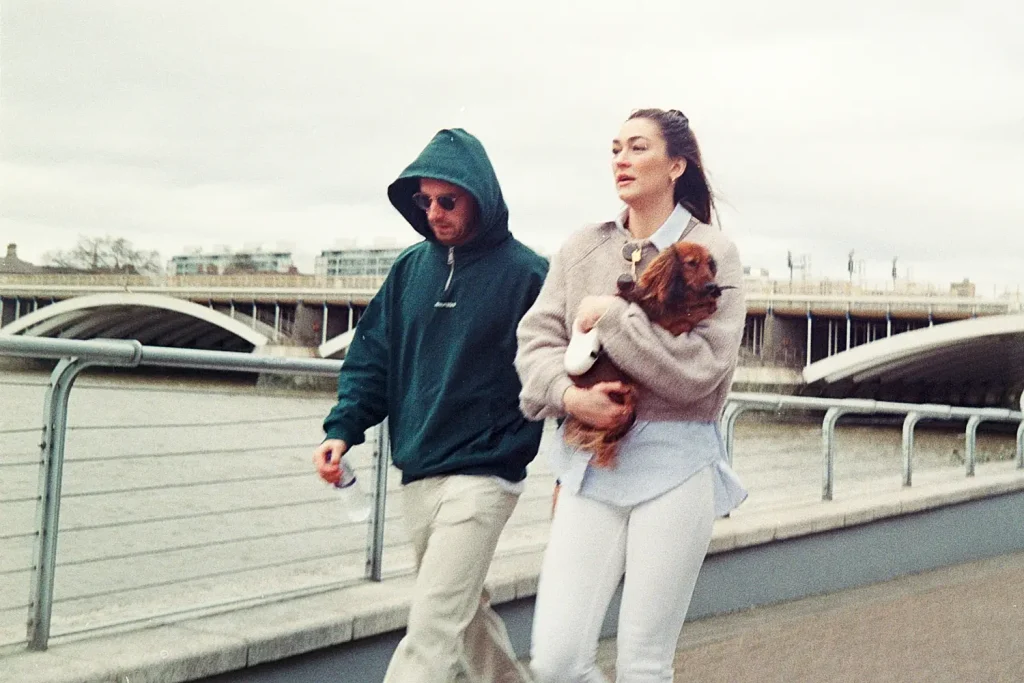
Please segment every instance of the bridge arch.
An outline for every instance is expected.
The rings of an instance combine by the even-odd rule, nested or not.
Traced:
[[[892,400],[903,400],[960,404],[1015,406],[1024,387],[1024,314],[1006,314],[963,320],[912,331],[859,346],[813,363],[804,368],[803,373],[807,393],[823,395],[846,395]]]
[[[334,337],[326,341],[318,347],[318,354],[323,358],[343,358],[347,352],[355,333],[355,327]]]
[[[0,335],[13,335],[81,339],[104,338],[136,339],[148,345],[240,351],[251,351],[268,343],[268,337],[247,325],[211,308],[185,300],[158,294],[118,292],[73,297],[41,308],[1,328]]]

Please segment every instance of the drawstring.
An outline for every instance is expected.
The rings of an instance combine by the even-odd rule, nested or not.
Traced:
[[[449,276],[444,289],[444,292],[447,293],[450,287],[452,280],[454,272],[454,247],[449,247],[448,257],[447,261],[450,268]]]

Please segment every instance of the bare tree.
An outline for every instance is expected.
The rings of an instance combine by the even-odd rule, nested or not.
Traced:
[[[97,272],[120,273],[158,273],[161,269],[160,254],[156,251],[139,250],[128,240],[107,235],[103,237],[92,237],[80,236],[75,248],[65,251],[50,252],[43,257],[52,266]]]

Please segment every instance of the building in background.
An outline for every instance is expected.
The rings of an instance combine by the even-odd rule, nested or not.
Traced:
[[[961,283],[951,283],[950,290],[951,295],[958,297],[976,297],[976,285],[966,278]]]
[[[253,272],[266,273],[293,273],[297,272],[290,252],[272,252],[256,250],[254,251],[205,253],[192,253],[172,257],[168,265],[169,274],[176,275],[211,274],[227,274]]]
[[[23,274],[42,272],[44,269],[22,260],[17,257],[17,244],[11,243],[7,245],[6,257],[0,258],[0,274]]]
[[[397,257],[404,251],[405,247],[390,247],[354,248],[345,248],[334,250],[325,250],[315,259],[314,270],[315,275],[332,277],[341,276],[361,276],[386,277]]]

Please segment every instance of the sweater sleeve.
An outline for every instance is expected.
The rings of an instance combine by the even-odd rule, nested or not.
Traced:
[[[714,255],[719,264],[718,283],[735,287],[722,293],[716,313],[698,325],[690,332],[676,336],[651,321],[639,306],[618,299],[595,325],[603,348],[617,366],[659,397],[673,403],[690,403],[708,396],[734,371],[745,322],[746,310],[742,285],[742,269],[738,253],[731,241],[720,255]]]
[[[573,384],[564,368],[564,355],[569,338],[566,320],[566,300],[564,268],[561,255],[557,253],[552,259],[548,273],[537,299],[519,323],[517,330],[518,347],[515,360],[515,366],[521,380],[520,409],[528,419],[536,420],[564,415],[562,396],[567,388]]]
[[[326,439],[342,439],[351,447],[364,442],[366,430],[384,420],[388,413],[388,375],[389,357],[387,300],[391,285],[390,276],[368,305],[358,323],[339,375],[338,386],[338,400],[323,423]]]

